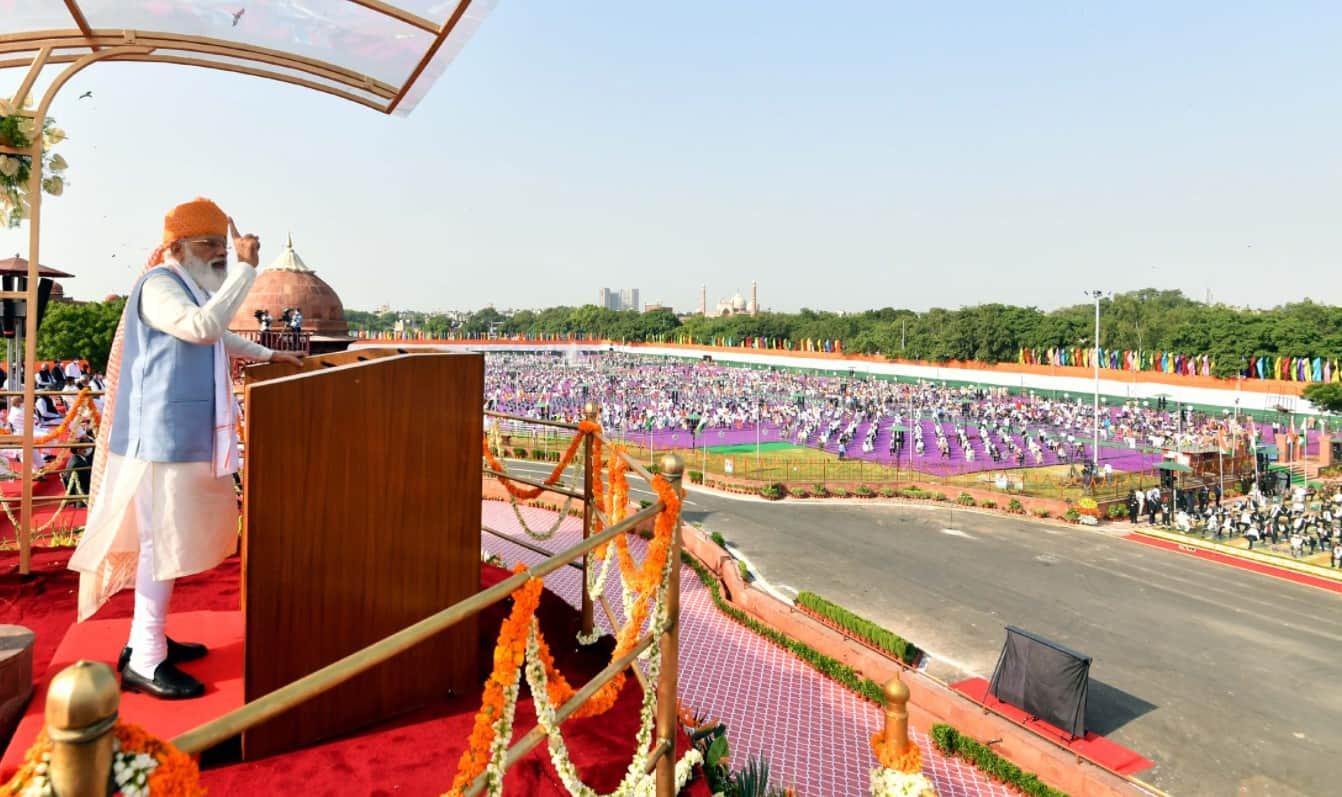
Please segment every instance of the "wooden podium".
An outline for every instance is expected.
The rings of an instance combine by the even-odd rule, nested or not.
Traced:
[[[382,348],[312,357],[301,368],[275,363],[246,369],[245,489],[242,596],[245,616],[244,693],[249,702],[479,591],[483,356],[478,354],[416,353]],[[243,756],[250,759],[295,749],[479,687],[477,623],[474,616],[376,668],[242,734]]]

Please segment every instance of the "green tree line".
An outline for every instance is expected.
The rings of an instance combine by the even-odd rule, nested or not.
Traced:
[[[441,314],[408,312],[378,313],[350,310],[346,314],[352,330],[389,330],[399,318],[433,338],[451,334],[547,337],[573,335],[625,341],[666,341],[693,335],[694,340],[765,338],[777,341],[841,340],[845,351],[933,361],[974,360],[990,363],[1016,360],[1022,348],[1040,349],[1092,346],[1095,306],[1086,303],[1051,310],[991,303],[956,309],[934,308],[924,312],[890,308],[845,314],[804,309],[797,313],[767,313],[709,318],[694,316],[681,320],[666,308],[647,312],[609,310],[592,305],[520,311],[508,316],[486,307],[457,322]],[[1219,376],[1232,376],[1249,358],[1285,356],[1342,359],[1342,308],[1305,301],[1259,311],[1194,301],[1177,291],[1146,289],[1101,299],[1101,346],[1108,349],[1176,352],[1212,356]],[[86,358],[98,371],[104,368],[124,298],[101,302],[50,304],[39,332],[38,356],[43,359]]]
[[[439,316],[432,337],[446,330],[469,335],[497,334],[535,337],[576,335],[627,341],[666,341],[693,335],[694,340],[765,338],[778,341],[841,340],[844,351],[932,361],[969,360],[991,363],[1018,360],[1021,349],[1082,348],[1094,345],[1094,304],[1082,303],[1046,311],[1039,308],[990,303],[956,309],[934,308],[924,312],[888,307],[856,313],[839,313],[804,309],[797,313],[767,313],[709,318],[695,316],[680,320],[666,309],[644,313],[609,310],[592,305],[521,311],[506,317],[493,308],[484,308],[455,326]],[[1174,352],[1212,357],[1217,376],[1234,376],[1251,358],[1280,356],[1342,359],[1342,308],[1305,301],[1259,310],[1196,302],[1179,291],[1144,289],[1101,299],[1101,346],[1106,349]],[[351,311],[352,329],[390,329],[398,314],[373,315]]]
[[[125,297],[117,297],[106,301],[81,303],[57,302],[48,305],[37,335],[37,356],[39,360],[65,360],[74,359],[87,360],[93,370],[100,372],[105,370],[115,331],[125,304]]]

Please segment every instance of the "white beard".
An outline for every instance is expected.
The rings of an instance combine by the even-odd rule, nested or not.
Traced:
[[[195,255],[187,249],[184,253],[180,263],[197,285],[208,294],[213,294],[221,287],[227,275],[226,260],[220,259],[213,262],[221,262],[225,263],[225,268],[216,268],[208,261]]]

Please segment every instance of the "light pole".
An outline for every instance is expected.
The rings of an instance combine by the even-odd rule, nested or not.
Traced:
[[[761,464],[761,432],[765,403],[765,399],[759,396],[756,423],[757,440],[756,465],[758,470]]]
[[[1092,479],[1097,479],[1099,475],[1099,369],[1100,347],[1100,301],[1105,292],[1099,290],[1085,291],[1087,296],[1093,297],[1095,304],[1095,326],[1093,348],[1094,383],[1093,422]]]

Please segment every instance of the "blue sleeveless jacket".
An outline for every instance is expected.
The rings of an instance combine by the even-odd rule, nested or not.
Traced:
[[[139,308],[143,285],[151,276],[166,274],[181,284],[189,297],[191,293],[183,279],[170,268],[158,267],[146,273],[135,285],[128,298],[123,315],[124,332],[121,370],[110,439],[110,450],[119,455],[155,462],[190,462],[211,461],[213,457],[214,397],[214,345],[188,343],[150,326],[141,319]]]

